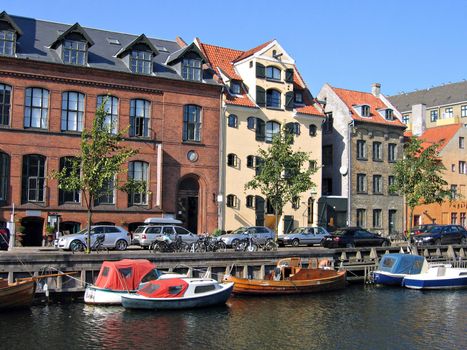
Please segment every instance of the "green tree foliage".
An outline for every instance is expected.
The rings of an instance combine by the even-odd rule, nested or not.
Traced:
[[[433,144],[425,148],[422,144],[423,141],[413,136],[405,146],[403,159],[396,162],[394,169],[395,180],[389,191],[398,192],[405,196],[406,205],[410,209],[409,228],[412,228],[414,208],[418,205],[436,203],[441,203],[447,198],[449,198],[450,193],[446,188],[447,182],[443,179],[442,174],[445,168],[439,157],[439,144]]]
[[[256,165],[260,167],[260,171],[245,185],[245,189],[258,189],[270,202],[276,213],[276,220],[275,227],[277,236],[278,222],[277,217],[282,215],[284,206],[287,202],[291,202],[302,193],[316,186],[311,180],[311,175],[315,173],[316,169],[308,167],[310,156],[308,153],[301,151],[293,151],[292,146],[293,137],[283,126],[279,133],[274,136],[271,146],[266,149],[259,148],[258,155],[262,161]]]
[[[88,212],[87,251],[90,252],[90,228],[92,224],[92,217],[94,201],[104,193],[105,184],[113,181],[114,187],[108,190],[113,192],[114,188],[127,192],[132,191],[142,192],[146,191],[145,184],[137,181],[129,181],[119,184],[117,175],[125,171],[123,166],[129,158],[137,154],[138,150],[121,145],[126,130],[122,130],[116,133],[112,133],[113,127],[106,122],[105,100],[96,112],[91,131],[85,130],[82,132],[80,153],[74,158],[68,159],[61,171],[56,171],[52,172],[51,177],[58,180],[58,187],[65,191],[81,191]]]

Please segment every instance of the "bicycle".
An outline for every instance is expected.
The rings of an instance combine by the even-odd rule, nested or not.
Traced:
[[[255,242],[252,236],[249,236],[237,242],[233,247],[235,251],[241,251],[254,252],[258,251],[258,246]]]
[[[189,250],[189,246],[185,241],[184,243],[180,236],[176,236],[174,240],[170,239],[170,237],[166,235],[162,235],[164,236],[159,237],[151,244],[149,248],[151,253],[166,252],[185,252]]]
[[[105,236],[104,234],[100,234],[96,236],[96,239],[91,246],[90,251],[95,251],[99,254],[99,251],[107,251],[108,253],[108,249],[104,246]],[[78,242],[73,241],[70,245],[70,249],[74,255],[75,252],[82,252],[87,250],[87,244],[80,241],[76,241]]]
[[[200,252],[225,252],[227,248],[226,244],[221,240],[211,236],[204,236],[200,237],[198,241],[194,243],[193,251]]]
[[[263,244],[259,244],[259,248],[263,250],[264,251],[277,251],[279,246],[277,242],[276,243],[273,239],[269,239]]]

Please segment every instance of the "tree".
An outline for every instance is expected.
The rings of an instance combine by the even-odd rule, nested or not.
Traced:
[[[258,189],[270,202],[275,212],[276,218],[275,223],[276,239],[278,232],[278,217],[282,216],[284,206],[287,202],[291,202],[301,194],[315,186],[310,177],[317,170],[308,166],[306,171],[304,165],[310,161],[309,153],[301,151],[293,151],[292,148],[293,135],[282,127],[279,133],[273,137],[272,145],[267,150],[260,148],[258,151],[259,161],[256,166],[260,168],[255,177],[245,185],[245,189]]]
[[[124,171],[123,166],[129,158],[137,154],[138,150],[120,145],[126,130],[122,130],[116,133],[112,133],[113,127],[106,122],[107,111],[105,107],[106,101],[104,101],[101,106],[97,109],[91,131],[82,131],[80,153],[77,157],[68,158],[61,170],[52,172],[51,177],[57,179],[59,189],[66,191],[81,191],[87,210],[87,253],[90,253],[90,228],[92,224],[92,218],[94,202],[100,196],[106,193],[105,187],[109,191],[113,191],[115,188],[126,192],[133,191],[142,192],[146,191],[146,184],[141,182],[130,180],[124,183],[118,183],[118,175]],[[108,184],[113,184],[113,188],[108,188]]]
[[[446,188],[447,183],[442,177],[442,173],[445,169],[439,157],[439,144],[433,144],[427,147],[422,146],[423,141],[413,136],[405,146],[403,159],[397,161],[394,167],[394,182],[389,191],[401,193],[405,198],[406,206],[410,209],[409,218],[409,229],[411,229],[413,224],[413,216],[414,208],[418,205],[436,203],[440,204],[447,198],[449,198],[450,193]]]

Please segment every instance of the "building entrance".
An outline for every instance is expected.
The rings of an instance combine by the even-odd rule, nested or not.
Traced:
[[[178,190],[177,199],[177,218],[183,221],[185,227],[190,231],[194,233],[198,233],[198,219],[199,197],[199,186],[198,179],[194,177],[188,177],[180,181]]]

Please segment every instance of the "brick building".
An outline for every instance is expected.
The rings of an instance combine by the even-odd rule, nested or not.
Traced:
[[[105,100],[108,120],[121,129],[129,128],[124,142],[140,151],[127,163],[128,173],[121,175],[123,180],[129,177],[147,182],[150,193],[126,193],[115,191],[99,198],[95,204],[94,223],[112,223],[132,230],[147,217],[173,215],[183,220],[186,227],[195,232],[212,231],[217,225],[217,209],[219,140],[220,87],[204,68],[206,59],[195,45],[188,45],[181,40],[171,41],[80,27],[79,23],[68,25],[8,15],[4,11],[0,16],[0,225],[9,221],[14,207],[16,224],[25,227],[23,245],[40,245],[45,227],[60,217],[61,230],[72,232],[84,227],[86,220],[86,208],[80,194],[58,190],[57,181],[49,178],[50,172],[61,168],[68,157],[76,156],[79,152],[81,130],[90,128],[96,108]]]

